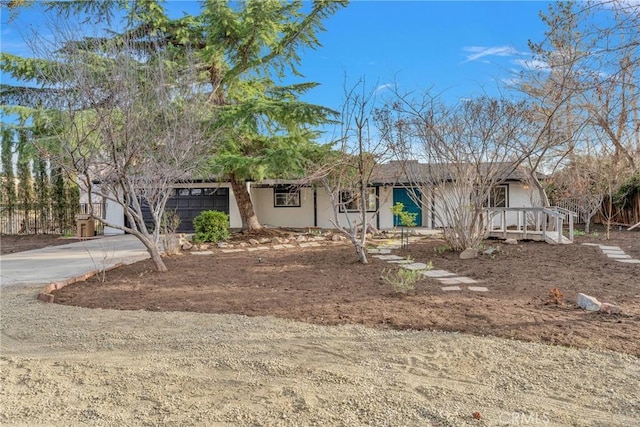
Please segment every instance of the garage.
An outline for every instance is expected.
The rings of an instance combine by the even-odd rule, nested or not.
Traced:
[[[186,233],[190,233],[194,232],[193,225],[193,219],[201,212],[205,210],[214,210],[223,212],[229,214],[229,188],[215,187],[217,188],[180,188],[174,189],[174,195],[168,200],[165,211],[173,211],[177,213],[180,219],[180,223],[177,232]],[[145,209],[143,212],[145,216],[145,221],[149,227],[152,222],[149,210]]]

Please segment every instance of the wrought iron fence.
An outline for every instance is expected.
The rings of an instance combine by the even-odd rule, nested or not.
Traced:
[[[50,234],[71,235],[76,234],[76,214],[87,214],[90,209],[88,203],[81,203],[80,205],[71,207],[61,208],[52,204],[44,206],[31,206],[17,205],[11,206],[0,204],[0,234]],[[94,217],[104,218],[105,210],[104,203],[93,203]],[[103,234],[103,226],[100,222],[96,220],[95,225],[96,234]]]

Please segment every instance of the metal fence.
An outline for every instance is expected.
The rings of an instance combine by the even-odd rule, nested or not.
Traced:
[[[4,205],[0,205],[0,234],[50,234],[71,235],[76,234],[76,214],[87,214],[90,209],[87,203],[79,204],[81,205],[61,209],[50,204],[46,206],[30,206],[16,205],[12,206]],[[93,203],[94,217],[104,218],[105,210],[104,203]],[[96,234],[103,234],[103,224],[96,220],[95,225]]]

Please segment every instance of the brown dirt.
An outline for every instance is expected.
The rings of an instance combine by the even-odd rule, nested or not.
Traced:
[[[35,235],[0,235],[0,255],[26,251],[36,249],[52,246],[62,245],[74,242],[77,239],[64,237],[54,234],[39,234]]]
[[[485,246],[498,249],[494,256],[484,255],[474,260],[460,261],[455,253],[446,250],[444,241],[431,239],[411,244],[408,249],[392,252],[423,262],[431,261],[434,267],[477,279],[490,289],[488,293],[463,292],[443,292],[439,283],[433,279],[422,279],[413,291],[405,295],[396,294],[381,278],[383,270],[397,267],[374,258],[370,259],[370,265],[360,265],[351,246],[329,244],[325,247],[225,254],[215,248],[209,256],[195,255],[187,252],[166,259],[169,273],[155,273],[150,260],[108,271],[105,283],[96,278],[61,289],[56,295],[56,302],[68,305],[126,310],[177,311],[241,314],[252,316],[271,316],[319,324],[358,324],[378,328],[455,331],[584,348],[607,349],[640,356],[640,265],[623,264],[606,258],[598,248],[578,244],[587,241],[619,246],[627,253],[640,260],[640,232],[615,231],[608,241],[603,234],[578,237],[574,245],[551,245],[535,242],[523,242],[514,246],[488,240]],[[577,292],[589,294],[603,301],[619,305],[624,312],[620,315],[589,313],[579,309],[574,303]],[[564,296],[560,304],[549,303],[551,288],[558,288]]]

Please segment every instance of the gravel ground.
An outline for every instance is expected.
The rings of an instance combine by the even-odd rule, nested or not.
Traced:
[[[272,318],[190,313],[94,310],[35,302],[36,287],[3,289],[1,297],[0,425],[235,425],[268,426],[335,425],[492,425],[625,426],[640,425],[640,360],[632,356],[610,352],[598,352],[491,338],[448,333],[374,330],[359,326],[325,327]]]

